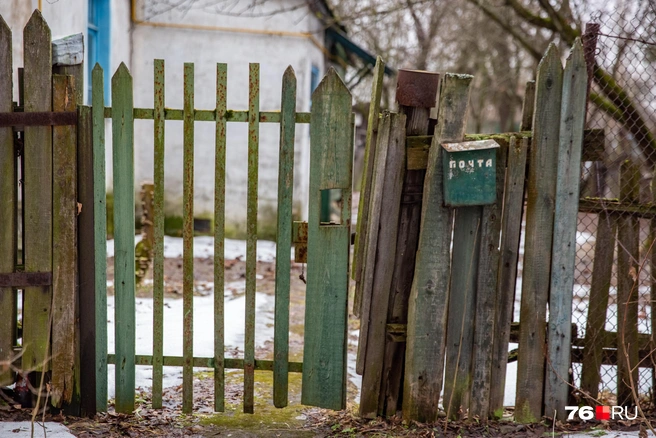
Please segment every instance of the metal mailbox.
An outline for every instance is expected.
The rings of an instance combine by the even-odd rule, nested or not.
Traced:
[[[454,207],[492,204],[496,202],[496,173],[498,144],[493,140],[481,140],[456,143],[441,144],[444,150],[443,168],[444,180],[444,201],[445,205]]]

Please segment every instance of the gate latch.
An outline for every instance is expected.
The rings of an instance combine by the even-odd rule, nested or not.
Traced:
[[[292,242],[294,245],[295,250],[294,251],[295,258],[294,259],[296,263],[307,263],[307,252],[308,230],[308,223],[301,221],[294,221],[292,225]]]

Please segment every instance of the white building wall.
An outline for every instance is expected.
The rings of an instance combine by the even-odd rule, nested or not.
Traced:
[[[228,63],[228,110],[248,110],[248,94],[249,62],[260,62],[260,111],[275,111],[280,109],[282,76],[288,65],[292,65],[297,75],[297,111],[310,111],[311,66],[315,65],[320,72],[324,72],[324,55],[315,38],[303,33],[322,28],[320,22],[306,11],[260,18],[229,17],[190,10],[183,17],[177,10],[155,16],[146,16],[149,10],[139,7],[137,21],[149,18],[148,22],[136,24],[133,33],[132,73],[135,81],[135,107],[153,107],[153,58],[165,59],[165,103],[167,107],[182,108],[183,64],[189,61],[195,63],[195,109],[214,109],[216,96],[216,62]],[[243,233],[245,228],[247,183],[247,123],[229,123],[227,131],[226,193],[226,218],[228,233]],[[260,123],[259,186],[260,234],[270,233],[276,221],[279,133],[279,124]],[[194,215],[198,218],[212,218],[214,205],[214,173],[215,125],[210,122],[196,122],[195,127]],[[182,216],[182,121],[168,121],[166,125],[165,194],[167,216]],[[295,209],[299,216],[306,218],[309,177],[309,125],[297,125],[295,160]],[[152,121],[138,121],[135,130],[136,182],[152,179],[153,173]]]

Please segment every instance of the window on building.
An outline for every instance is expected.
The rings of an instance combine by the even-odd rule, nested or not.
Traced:
[[[110,102],[110,84],[111,80],[110,61],[110,0],[88,0],[88,30],[87,45],[88,97],[88,102],[91,102],[91,73],[97,62],[103,68],[105,77],[104,88],[105,100],[106,104]]]
[[[312,65],[311,68],[311,82],[310,97],[313,92],[317,87],[319,83],[319,69],[316,65]],[[310,105],[311,103],[311,97],[310,98]]]

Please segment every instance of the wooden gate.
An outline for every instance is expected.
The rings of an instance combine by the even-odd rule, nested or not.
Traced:
[[[259,108],[259,64],[250,64],[249,87],[249,109],[245,111],[228,110],[226,104],[227,64],[217,64],[216,107],[209,110],[194,109],[194,64],[184,64],[184,104],[182,109],[164,108],[164,60],[154,60],[154,108],[133,108],[132,76],[122,63],[112,78],[112,107],[104,107],[103,69],[96,65],[92,79],[94,157],[104,157],[104,118],[112,118],[112,131],[115,258],[115,323],[116,354],[106,355],[107,337],[105,324],[97,325],[97,372],[98,410],[106,410],[107,364],[116,364],[116,411],[130,413],[135,407],[135,365],[153,365],[153,407],[162,407],[162,366],[179,366],[183,368],[183,412],[192,412],[194,366],[214,368],[215,411],[224,410],[224,373],[226,369],[244,369],[244,412],[252,413],[254,408],[254,370],[266,370],[274,372],[274,402],[277,407],[287,406],[288,372],[303,372],[303,403],[335,409],[344,409],[346,396],[346,331],[353,133],[350,93],[334,70],[330,70],[314,93],[311,113],[296,112],[296,77],[291,67],[283,74],[281,112],[262,112]],[[224,358],[224,306],[222,293],[215,294],[215,357],[195,357],[193,351],[193,232],[194,122],[213,122],[216,128],[215,171],[215,279],[215,291],[224,290],[224,242],[226,124],[233,122],[248,123],[248,162],[245,343],[244,359]],[[258,360],[255,356],[255,304],[258,196],[258,151],[260,123],[280,123],[280,136],[274,361]],[[183,120],[183,194],[183,312],[184,316],[183,353],[181,357],[163,356],[163,318],[164,152],[165,120]],[[154,120],[154,310],[153,355],[135,355],[135,302],[134,119]],[[309,220],[307,227],[307,252],[308,274],[303,363],[288,361],[290,265],[289,257],[292,240],[292,205],[294,132],[296,123],[311,123],[311,138]],[[105,179],[104,160],[95,161],[96,251],[96,320],[106,322],[105,255],[104,192],[101,188]],[[343,199],[340,223],[320,222],[322,191],[340,188]]]

